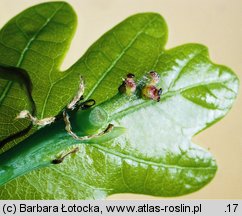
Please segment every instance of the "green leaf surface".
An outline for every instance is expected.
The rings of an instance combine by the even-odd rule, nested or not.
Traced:
[[[208,151],[192,143],[191,139],[193,135],[203,130],[223,117],[231,107],[238,91],[238,79],[230,69],[213,63],[209,60],[207,48],[198,44],[188,44],[169,50],[163,50],[167,37],[167,30],[166,23],[160,15],[153,13],[145,13],[132,16],[125,20],[102,36],[98,41],[91,46],[81,59],[68,70],[64,74],[76,74],[81,73],[86,82],[85,99],[94,98],[100,106],[102,102],[110,105],[108,109],[113,125],[126,127],[126,133],[111,141],[86,145],[79,145],[80,151],[75,158],[67,158],[64,163],[35,171],[13,180],[2,187],[0,193],[1,199],[99,199],[115,193],[137,193],[158,196],[177,196],[193,192],[203,187],[214,177],[217,167],[215,160]],[[116,95],[118,87],[127,73],[132,72],[138,81],[150,70],[155,70],[161,75],[159,86],[163,88],[163,94],[159,103],[155,101],[139,99],[135,100],[129,100],[124,104],[113,104],[112,96]],[[52,91],[44,109],[43,100],[46,101],[46,95],[40,94],[36,89],[35,96],[39,117],[56,113],[49,106],[55,101],[57,113],[70,98],[69,96],[62,97],[61,103],[57,103],[55,97],[59,96],[59,92]],[[39,70],[39,60],[34,60],[32,53],[24,59],[29,60],[28,67],[23,67],[28,71]],[[45,34],[54,40],[62,35],[57,31],[46,30]],[[45,85],[46,76],[42,76],[42,83],[33,73],[32,78],[34,85]],[[49,3],[35,8],[43,7],[54,8],[62,3]],[[67,13],[73,14],[68,5],[64,3],[60,8]],[[25,26],[31,23],[25,14]],[[54,23],[59,23],[63,16],[58,16]],[[77,83],[80,79],[76,76],[73,80]],[[50,75],[56,76],[57,70]],[[63,50],[66,45],[60,44]],[[40,49],[47,50],[42,45]],[[16,22],[11,20],[9,25]],[[33,29],[32,34],[37,34]],[[70,82],[64,84],[69,86]]]
[[[53,116],[59,113],[62,108],[73,98],[78,88],[80,75],[78,71],[66,72],[61,72],[59,68],[68,48],[76,27],[77,19],[73,9],[67,3],[59,2],[43,4],[27,9],[12,19],[1,29],[0,36],[0,64],[8,65],[22,68],[27,71],[32,81],[34,87],[32,93],[37,109],[37,117],[42,118],[49,116]],[[9,136],[26,128],[30,124],[25,120],[16,120],[15,118],[19,112],[25,109],[31,109],[28,98],[21,88],[19,84],[15,82],[0,79],[0,141]]]
[[[30,106],[30,113],[35,116],[36,114],[36,106],[32,96],[32,89],[33,87],[32,82],[28,74],[28,72],[23,69],[16,67],[10,66],[0,65],[0,78],[11,82],[15,82],[19,84],[22,88],[28,99]],[[18,132],[11,134],[6,138],[0,142],[0,148],[4,148],[5,145],[18,138],[28,134],[32,128],[31,122],[30,124],[29,122],[29,126]]]

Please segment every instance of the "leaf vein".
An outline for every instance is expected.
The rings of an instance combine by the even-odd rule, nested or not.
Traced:
[[[176,83],[179,79],[183,71],[193,62],[195,58],[201,54],[204,50],[203,49],[201,50],[193,55],[192,55],[190,59],[189,57],[183,66],[182,66],[176,76],[173,80],[171,84],[170,85],[170,86],[168,90],[169,90],[173,87],[174,87]]]
[[[25,55],[27,51],[30,47],[33,42],[41,32],[48,24],[53,18],[59,10],[63,7],[64,3],[51,15],[53,16],[50,16],[39,30],[39,31],[36,32],[36,35],[35,33],[31,39],[30,37],[30,39],[21,53],[20,57],[16,65],[16,67],[20,67],[24,59]],[[1,95],[0,100],[0,106],[6,97],[8,93],[11,88],[13,82],[12,81],[8,81],[8,83],[6,87]]]
[[[213,167],[205,167],[185,166],[171,165],[163,163],[154,162],[143,159],[138,158],[132,155],[127,154],[115,151],[116,152],[112,151],[109,147],[109,149],[103,146],[94,144],[93,143],[92,147],[98,149],[96,150],[102,151],[108,154],[110,154],[117,157],[122,158],[124,161],[124,158],[129,160],[134,161],[138,163],[141,163],[153,166],[160,167],[164,167],[168,169],[174,169],[172,168],[181,169],[187,169],[191,170],[192,169],[197,170],[202,169],[202,170],[206,169],[210,170],[214,170],[217,168]]]
[[[134,43],[137,39],[149,25],[157,19],[157,17],[155,17],[149,21],[134,37],[129,43],[117,57],[110,66],[102,75],[97,81],[90,91],[86,97],[88,99],[93,93],[100,84],[102,81],[110,72],[115,66],[118,62],[128,50]]]

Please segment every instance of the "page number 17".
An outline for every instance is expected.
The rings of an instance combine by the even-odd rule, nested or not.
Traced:
[[[224,212],[236,212],[236,210],[238,206],[238,204],[228,204],[227,206],[227,210]]]

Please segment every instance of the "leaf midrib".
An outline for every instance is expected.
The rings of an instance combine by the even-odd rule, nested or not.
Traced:
[[[127,115],[135,111],[136,110],[150,106],[155,102],[151,100],[143,100],[138,104],[136,104],[133,106],[128,107],[128,108],[118,112],[119,113],[114,113],[114,114],[110,116],[110,120],[117,120],[121,118],[125,115]],[[192,85],[188,86],[184,88],[173,91],[167,92],[162,95],[159,103],[165,102],[164,101],[168,98],[174,96],[177,94],[181,94],[182,92],[192,88],[197,87],[202,85],[217,84],[223,84],[226,82],[230,81],[230,79],[225,81],[225,80],[214,82],[215,81],[209,82],[199,83]],[[190,102],[194,103],[193,101]],[[230,90],[233,92],[231,89]],[[221,109],[224,110],[226,109]]]

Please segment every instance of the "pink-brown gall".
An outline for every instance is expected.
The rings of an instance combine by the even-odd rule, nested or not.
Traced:
[[[149,75],[150,83],[149,84],[151,85],[155,85],[159,83],[160,79],[160,77],[158,73],[154,71],[151,71],[147,74]]]
[[[143,98],[148,99],[156,100],[158,103],[160,100],[160,95],[162,94],[162,90],[160,87],[159,89],[153,85],[147,85],[143,87],[142,90],[142,94]]]
[[[129,96],[131,96],[136,90],[136,84],[134,80],[135,75],[131,73],[129,73],[123,81],[123,83],[121,85],[118,89],[120,93],[124,93]]]

